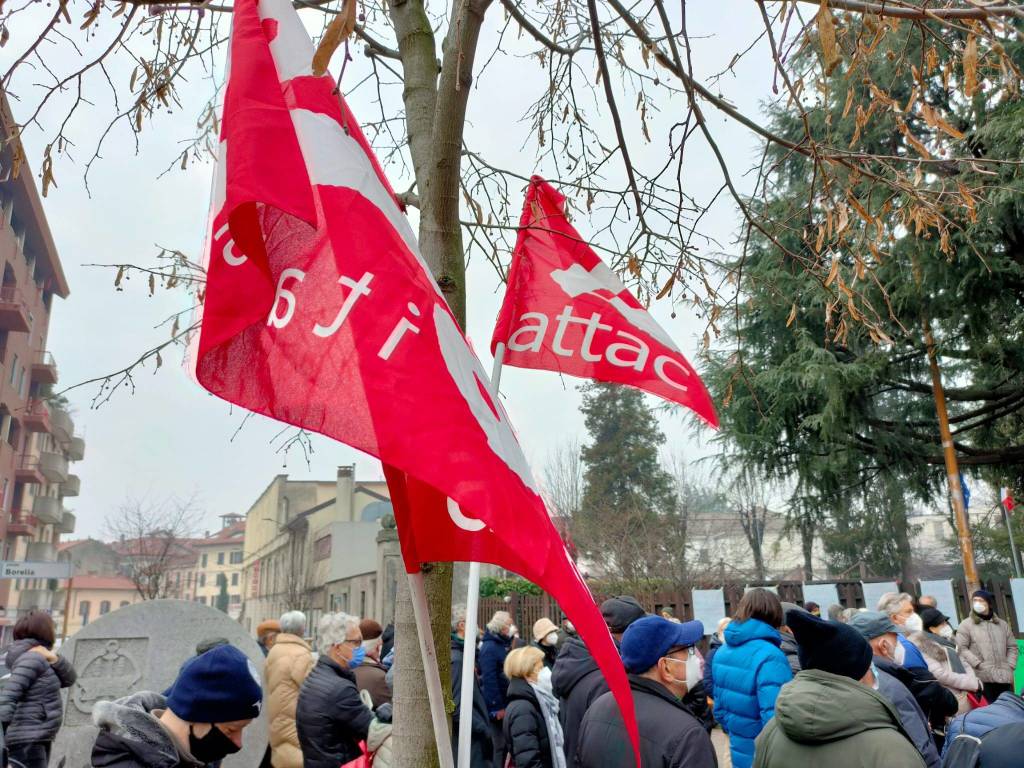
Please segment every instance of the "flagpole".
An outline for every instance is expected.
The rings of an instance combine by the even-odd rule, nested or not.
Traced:
[[[458,768],[470,768],[471,748],[471,734],[477,633],[477,619],[479,607],[480,562],[470,562],[469,567],[466,604],[466,620],[460,696],[460,717],[458,739]],[[500,381],[506,347],[504,343],[500,342],[496,345],[491,380],[491,394],[496,400],[499,396]]]
[[[998,502],[1002,512],[1009,539],[1014,570],[1017,578],[1022,578],[1020,554],[1017,547],[1014,535],[1010,511],[1004,501],[1002,489],[1000,489],[1000,497]]]
[[[423,663],[427,690],[440,768],[454,768],[449,737],[448,717],[446,712],[437,659],[422,573],[418,572],[408,574],[411,599]]]

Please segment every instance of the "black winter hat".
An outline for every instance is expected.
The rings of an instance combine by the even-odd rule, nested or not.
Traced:
[[[949,617],[944,614],[936,608],[926,607],[921,610],[920,614],[924,629],[927,630],[941,625],[949,621]]]
[[[633,596],[620,596],[604,601],[601,605],[600,611],[611,633],[622,634],[632,623],[646,615],[645,610]]]
[[[864,677],[871,664],[873,655],[871,647],[856,630],[842,623],[824,620],[802,611],[790,611],[786,617],[786,624],[793,633],[798,645],[798,657],[803,669],[816,669],[858,680]]]
[[[990,591],[983,589],[977,589],[972,594],[972,598],[979,597],[985,600],[989,604],[990,609],[995,607],[995,595]]]

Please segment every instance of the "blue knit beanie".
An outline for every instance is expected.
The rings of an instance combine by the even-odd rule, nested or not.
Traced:
[[[182,668],[167,697],[167,706],[176,716],[189,723],[224,723],[253,719],[259,716],[262,704],[262,692],[256,668],[243,652],[231,645],[221,645],[188,661]]]

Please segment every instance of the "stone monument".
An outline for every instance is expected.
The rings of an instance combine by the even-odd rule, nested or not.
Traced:
[[[64,644],[59,653],[71,660],[78,674],[77,682],[65,692],[63,724],[54,744],[50,765],[66,768],[88,768],[97,730],[92,724],[92,707],[99,701],[116,699],[141,690],[163,692],[170,686],[183,662],[195,655],[196,645],[207,638],[223,638],[244,652],[252,661],[262,676],[264,657],[255,640],[246,633],[241,625],[216,609],[193,602],[178,600],[152,600],[125,607],[100,617],[86,626]],[[243,750],[223,762],[224,768],[248,768],[259,765],[267,744],[265,717],[261,717],[245,729]]]

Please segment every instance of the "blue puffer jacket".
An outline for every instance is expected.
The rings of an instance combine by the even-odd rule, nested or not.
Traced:
[[[755,739],[774,714],[775,703],[781,687],[793,678],[789,663],[780,648],[781,634],[767,624],[756,619],[749,619],[743,622],[732,621],[724,631],[725,645],[718,649],[713,658],[714,716],[729,736],[733,768],[751,768],[755,752]]]
[[[955,738],[963,733],[980,739],[990,731],[1007,724],[1024,722],[1024,698],[1006,691],[988,706],[977,709],[955,718],[948,724],[943,751],[944,757]]]

